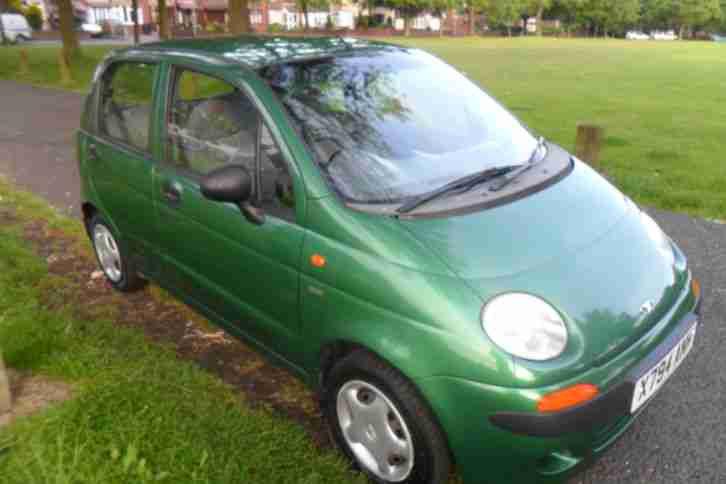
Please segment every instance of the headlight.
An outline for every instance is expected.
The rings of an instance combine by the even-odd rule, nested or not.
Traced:
[[[512,355],[526,359],[541,361],[553,359],[560,355],[565,349],[568,337],[566,327],[558,312],[550,305],[538,297],[522,293],[509,293],[493,298],[484,306],[481,317],[484,330],[495,344]]]

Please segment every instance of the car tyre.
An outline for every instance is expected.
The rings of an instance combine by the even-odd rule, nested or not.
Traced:
[[[116,289],[123,292],[129,292],[137,290],[143,287],[145,282],[139,275],[120,244],[118,242],[119,238],[112,229],[110,224],[101,216],[96,213],[88,222],[87,227],[98,263],[109,283]]]
[[[353,463],[355,467],[369,476],[374,482],[383,484],[396,483],[447,484],[451,470],[451,457],[445,436],[430,408],[414,385],[400,372],[370,352],[363,350],[358,350],[336,362],[326,377],[322,397],[322,405],[332,440]]]

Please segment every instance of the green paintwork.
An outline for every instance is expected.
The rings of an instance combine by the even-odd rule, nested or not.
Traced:
[[[274,95],[253,69],[275,62],[334,54],[354,48],[387,49],[396,47],[362,41],[245,37],[216,41],[177,41],[129,49],[112,54],[105,62],[135,59],[158,63],[149,155],[117,147],[97,136],[95,116],[86,115],[78,138],[83,203],[103,213],[143,272],[231,332],[253,344],[301,375],[310,385],[317,385],[321,354],[326,345],[343,342],[359,344],[380,355],[414,381],[437,415],[466,482],[529,482],[548,473],[561,479],[591,451],[600,452],[632,421],[632,417],[604,436],[577,434],[549,440],[517,436],[491,426],[487,416],[496,411],[535,411],[537,399],[545,393],[579,382],[595,383],[603,392],[622,381],[696,304],[685,259],[676,247],[673,261],[661,256],[642,225],[638,208],[595,172],[578,161],[566,178],[538,193],[499,207],[456,216],[397,218],[352,210],[332,193]],[[170,66],[177,63],[232,82],[245,90],[257,106],[290,165],[296,196],[296,225],[269,216],[263,225],[253,225],[242,217],[235,206],[204,200],[195,181],[183,178],[161,164]],[[555,306],[564,317],[571,337],[565,353],[553,361],[536,363],[515,359],[491,344],[480,325],[481,305],[494,295],[513,290],[537,294]],[[175,183],[182,189],[181,205],[172,208],[161,199],[161,185]],[[638,317],[641,304],[648,299],[659,303],[645,319]],[[308,263],[312,254],[323,254],[327,262],[321,269]],[[91,141],[98,146],[100,160],[90,161],[86,155]],[[92,110],[98,93],[94,89],[87,104]],[[570,156],[554,146],[551,156]]]

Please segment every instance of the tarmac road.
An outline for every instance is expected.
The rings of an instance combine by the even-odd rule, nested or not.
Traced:
[[[704,295],[703,318],[692,353],[625,435],[591,468],[574,478],[570,483],[726,483],[726,418],[723,414],[726,403],[726,358],[721,352],[726,346],[726,327],[723,322],[726,308],[726,225],[678,214],[656,210],[649,210],[662,227],[683,249],[696,276],[701,280]],[[79,184],[73,133],[78,127],[82,97],[74,93],[38,88],[0,80],[0,173],[8,176],[20,186],[44,197],[61,210],[74,216],[79,216]]]

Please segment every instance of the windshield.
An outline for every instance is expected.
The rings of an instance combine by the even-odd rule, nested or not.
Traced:
[[[326,175],[345,198],[356,203],[396,203],[432,191],[457,178],[492,167],[525,163],[537,145],[535,138],[509,113],[475,84],[451,67],[434,57],[421,51],[392,48],[350,54],[311,61],[275,65],[267,68],[262,74],[277,92],[316,154]]]

